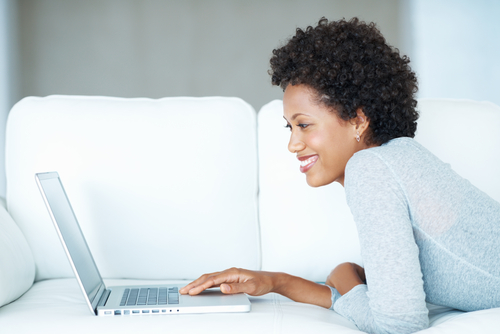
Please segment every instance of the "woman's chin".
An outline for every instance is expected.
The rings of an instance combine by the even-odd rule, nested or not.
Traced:
[[[329,179],[322,177],[318,177],[318,175],[310,174],[306,174],[306,180],[307,184],[311,187],[319,187],[327,185],[336,181],[335,179]]]
[[[320,181],[322,180],[318,180],[318,179],[308,175],[306,175],[306,181],[309,186],[314,187],[319,187],[324,185],[326,184]]]

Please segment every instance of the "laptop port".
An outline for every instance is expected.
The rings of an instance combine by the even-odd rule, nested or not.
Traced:
[[[124,310],[124,315],[129,315],[130,314],[130,310]]]
[[[138,310],[132,310],[132,313],[134,314],[138,314],[141,312]]]
[[[150,311],[148,310],[142,310],[142,313],[150,313]]]
[[[159,313],[159,310],[152,310],[152,313]]]
[[[115,310],[114,313],[114,315],[121,315],[121,310]]]

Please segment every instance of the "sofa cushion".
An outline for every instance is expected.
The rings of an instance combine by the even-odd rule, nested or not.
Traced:
[[[29,291],[16,302],[0,308],[0,327],[5,334],[38,332],[43,333],[120,333],[124,334],[150,331],[157,332],[188,333],[283,333],[291,334],[300,333],[321,333],[350,334],[361,333],[352,322],[333,311],[313,305],[298,303],[276,294],[269,294],[259,297],[249,297],[252,303],[252,310],[248,313],[216,313],[208,314],[154,315],[98,317],[92,315],[84,301],[76,280],[72,279],[52,279],[35,283]],[[497,333],[500,325],[500,308],[475,312],[466,313],[442,307],[429,305],[430,328],[420,332],[422,334],[460,334],[471,333],[492,334]],[[183,284],[187,282],[171,281],[106,280],[107,285],[168,283],[173,284]]]
[[[37,269],[36,280],[59,277],[73,277],[72,272],[36,185],[34,174],[38,172],[58,171],[90,248],[103,277],[158,279],[196,278],[203,273],[237,266],[257,269],[261,266],[257,214],[257,180],[256,115],[251,106],[238,98],[195,98],[133,99],[98,97],[52,96],[44,98],[27,97],[14,106],[8,118],[6,146],[7,200],[10,213],[24,234],[33,251]]]
[[[339,264],[347,261],[361,263],[358,238],[355,224],[346,201],[343,187],[337,183],[314,189],[306,184],[305,176],[299,171],[299,164],[295,154],[290,153],[287,148],[290,132],[284,125],[282,101],[276,100],[262,107],[258,115],[259,165],[259,180],[260,186],[259,207],[262,241],[262,270],[282,271],[315,281],[325,281],[330,271]]]
[[[35,266],[32,254],[24,236],[5,208],[3,202],[0,206],[0,306],[7,304],[18,298],[32,286],[35,274]]]
[[[32,289],[16,302],[0,309],[0,327],[3,333],[31,333],[35,332],[46,333],[137,333],[147,332],[192,333],[300,333],[308,332],[319,333],[359,333],[353,323],[334,312],[317,306],[296,303],[279,295],[271,294],[261,297],[250,297],[253,309],[248,313],[220,313],[198,314],[122,316],[102,317],[93,316],[84,301],[75,279],[53,279],[35,283]],[[106,280],[107,285],[172,283],[178,285],[179,281],[170,281]],[[27,313],[28,308],[31,312]]]

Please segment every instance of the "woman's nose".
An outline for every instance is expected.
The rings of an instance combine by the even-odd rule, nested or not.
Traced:
[[[288,149],[291,153],[295,153],[300,151],[304,149],[305,147],[305,145],[292,131],[288,145]]]

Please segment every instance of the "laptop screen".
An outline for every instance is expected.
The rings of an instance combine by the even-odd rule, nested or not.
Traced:
[[[98,302],[94,300],[99,289],[104,284],[81,230],[61,182],[59,176],[55,171],[50,173],[41,173],[36,175],[40,189],[59,233],[63,240],[66,249],[80,282],[86,293],[91,304],[94,305]]]

